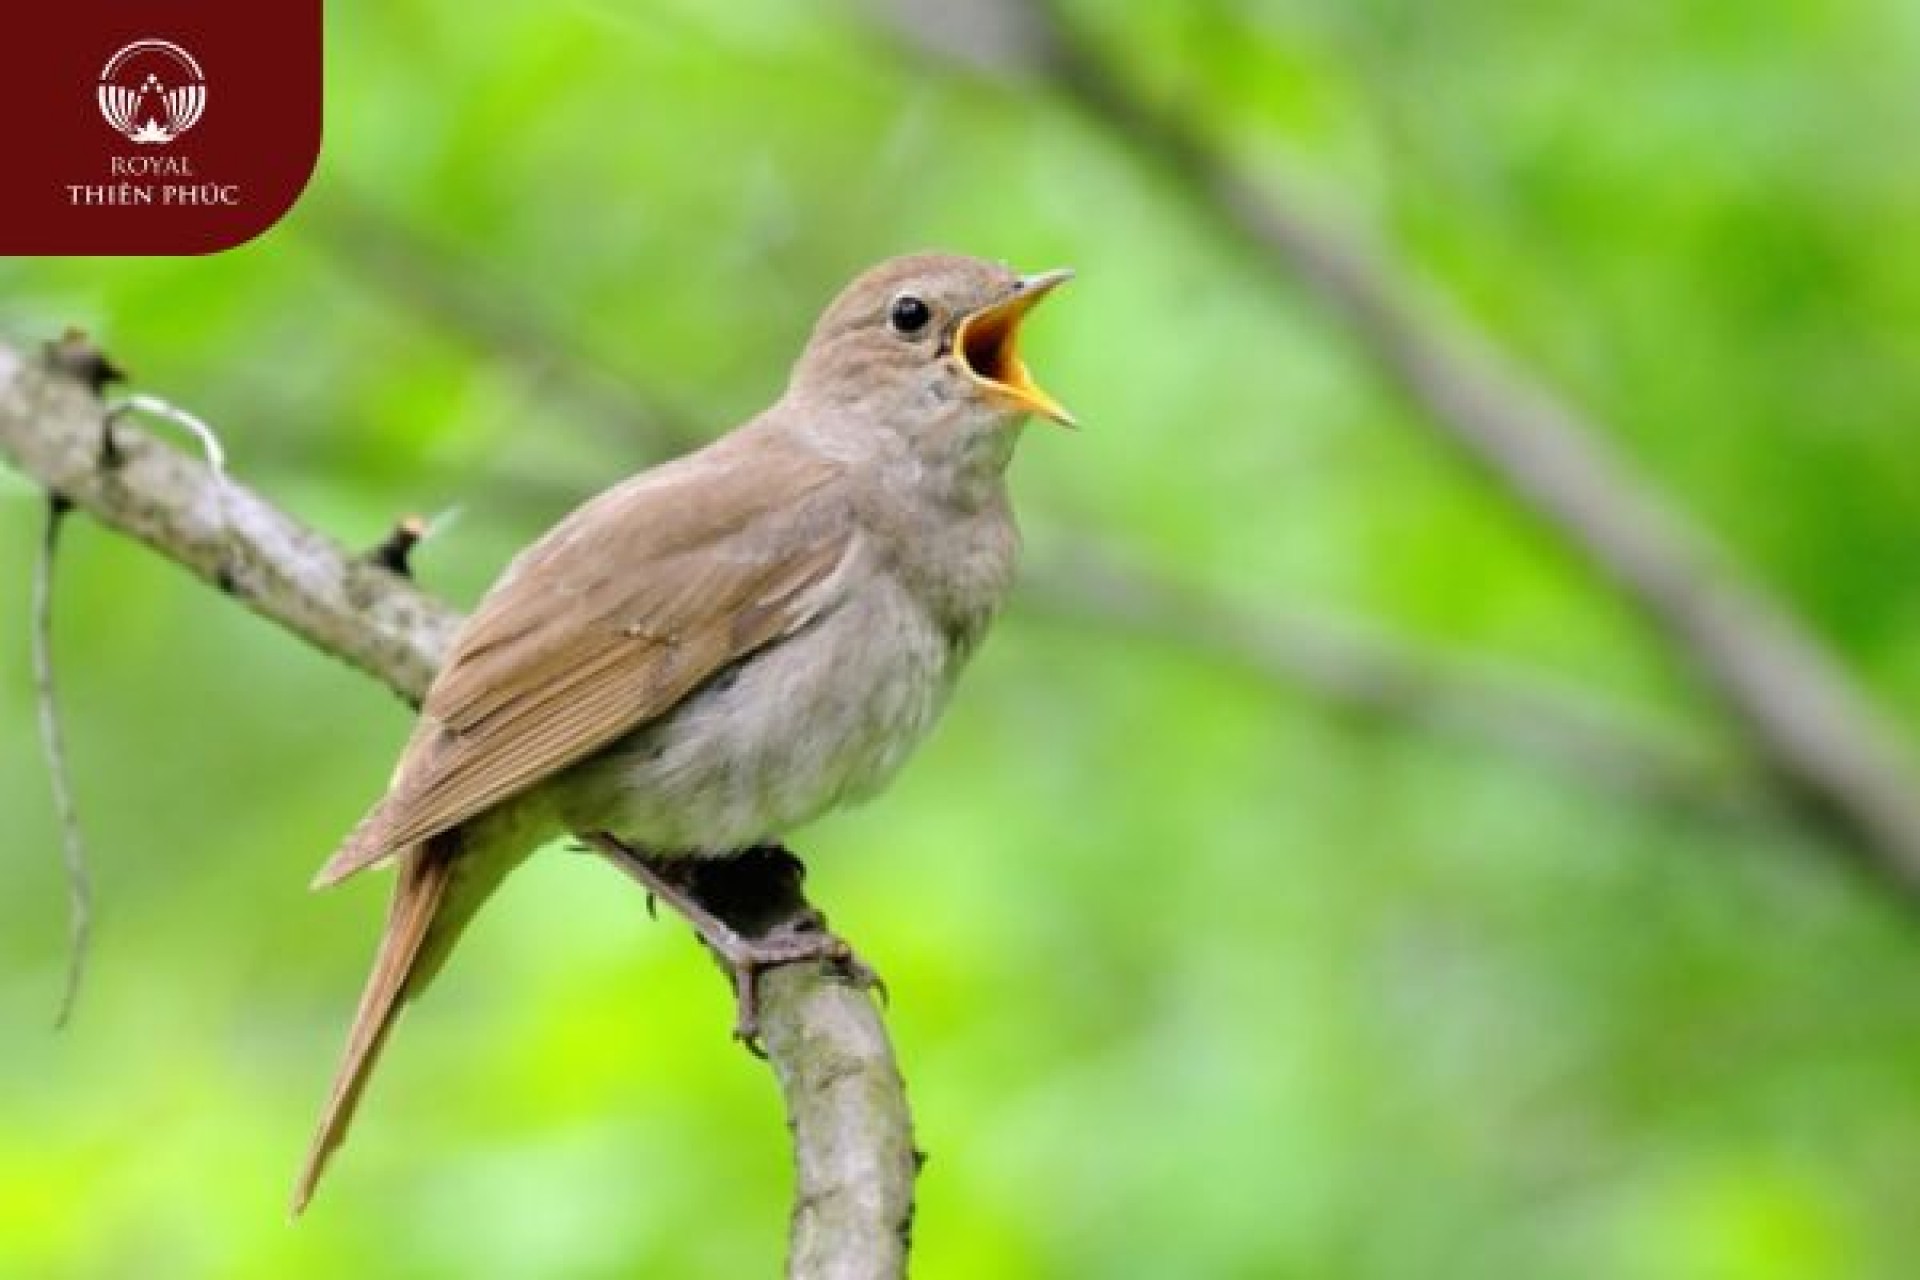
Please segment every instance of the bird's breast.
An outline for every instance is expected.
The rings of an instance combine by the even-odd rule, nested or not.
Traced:
[[[964,507],[927,503],[898,515],[890,536],[875,540],[888,549],[889,571],[904,590],[920,603],[962,661],[975,648],[1005,600],[1014,579],[1020,539],[1002,488],[998,483]]]
[[[642,727],[555,781],[556,808],[574,829],[607,829],[661,852],[725,853],[774,837],[837,806],[867,798],[887,782],[939,717],[965,654],[944,624],[913,591],[885,573],[874,573],[842,601],[797,633],[745,658],[717,675],[663,718]]]

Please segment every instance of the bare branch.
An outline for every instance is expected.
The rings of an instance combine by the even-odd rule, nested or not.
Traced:
[[[114,529],[144,543],[317,647],[382,680],[411,701],[421,696],[458,619],[452,612],[406,582],[347,553],[339,544],[300,523],[247,489],[126,423],[115,424],[109,451],[103,409],[83,387],[44,373],[11,348],[0,346],[0,457]]]
[[[0,345],[0,458],[105,524],[138,539],[320,651],[338,656],[417,704],[459,621],[454,611],[402,579],[296,521],[253,492],[130,425],[115,425],[111,457],[103,447],[103,409],[87,386]],[[904,1224],[910,1216],[914,1167],[905,1095],[878,1011],[865,993],[810,966],[796,964],[769,974],[761,998],[767,1047],[787,1104],[798,1173],[789,1274],[799,1280],[889,1280],[904,1274]]]
[[[69,949],[67,970],[54,1026],[64,1028],[72,1015],[85,975],[90,946],[92,918],[92,885],[85,843],[73,794],[71,774],[58,712],[52,644],[53,586],[60,532],[71,504],[57,493],[48,499],[46,520],[34,571],[32,607],[32,660],[40,736],[48,768],[62,846],[68,889]]]

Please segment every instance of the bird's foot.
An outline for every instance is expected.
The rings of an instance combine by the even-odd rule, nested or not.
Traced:
[[[827,929],[825,918],[807,902],[799,889],[805,868],[789,851],[777,846],[761,846],[727,858],[661,858],[644,855],[604,832],[580,837],[648,890],[650,898],[663,901],[685,918],[730,977],[736,1000],[735,1038],[760,1055],[760,981],[767,971],[787,964],[817,962],[837,978],[876,989],[885,1000],[886,986],[844,941]]]
[[[736,1020],[733,1036],[758,1056],[765,1056],[760,1044],[760,980],[767,971],[786,964],[817,962],[833,976],[884,992],[884,985],[844,940],[827,930],[820,914],[810,910],[805,915],[779,923],[766,933],[749,939],[724,925],[716,936],[701,932],[702,940],[729,975],[735,992]]]

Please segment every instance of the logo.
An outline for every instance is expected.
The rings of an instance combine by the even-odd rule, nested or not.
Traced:
[[[100,74],[97,96],[101,113],[109,125],[137,145],[166,145],[188,131],[203,115],[207,94],[205,79],[198,62],[185,50],[172,42],[146,38],[127,45],[111,56]]]
[[[312,173],[321,144],[323,0],[38,0],[0,0],[0,204],[0,256],[207,254],[238,246],[268,230],[293,206]]]

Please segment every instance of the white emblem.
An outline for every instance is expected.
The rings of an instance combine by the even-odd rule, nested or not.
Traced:
[[[207,92],[203,72],[194,58],[178,45],[163,40],[147,39],[130,43],[112,56],[101,72],[97,94],[101,114],[112,127],[134,143],[146,145],[171,143],[195,124],[204,112]]]

